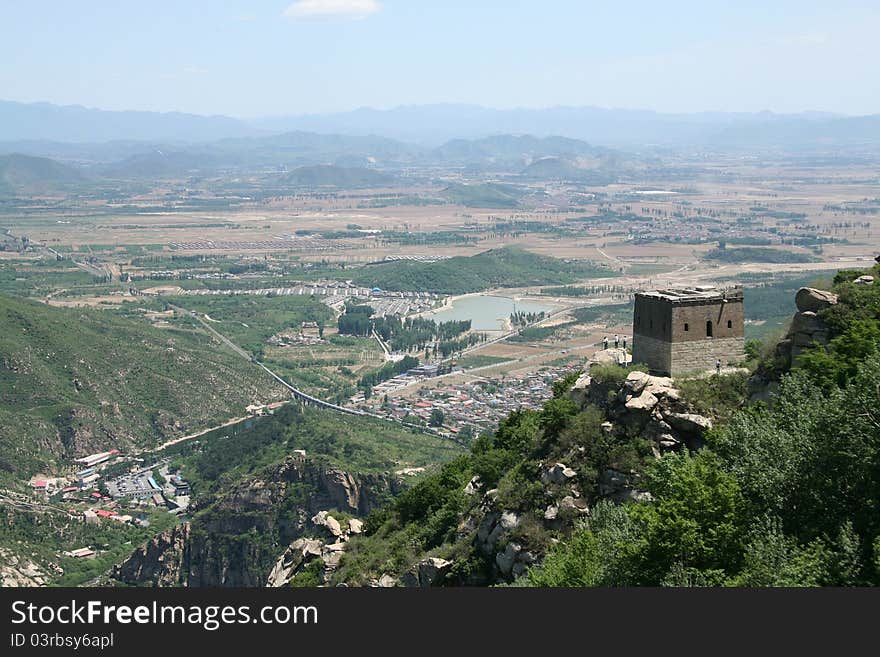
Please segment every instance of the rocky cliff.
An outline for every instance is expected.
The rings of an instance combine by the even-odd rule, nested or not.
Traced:
[[[223,494],[202,504],[195,510],[191,521],[160,534],[138,549],[114,571],[114,577],[127,583],[160,586],[258,586],[287,584],[309,556],[320,556],[329,567],[339,560],[330,553],[341,551],[341,547],[322,548],[345,542],[350,534],[361,531],[362,525],[355,516],[365,515],[399,491],[400,481],[392,476],[376,474],[355,474],[297,457],[289,457],[280,463],[265,469],[259,476],[236,484]],[[345,531],[333,513],[346,521]],[[293,555],[298,551],[300,559],[294,563]]]

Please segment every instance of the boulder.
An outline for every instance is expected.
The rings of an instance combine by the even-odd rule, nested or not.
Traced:
[[[549,505],[545,510],[543,516],[545,520],[550,521],[554,520],[557,518],[559,507],[555,505]]]
[[[421,560],[406,572],[400,579],[401,584],[405,587],[416,588],[414,587],[427,588],[433,586],[439,585],[451,567],[453,562],[435,557],[430,557]]]
[[[589,514],[589,508],[585,500],[566,495],[559,503],[559,508],[572,510],[580,514]]]
[[[586,364],[587,371],[594,364],[599,364],[608,365],[612,364],[616,365],[621,364],[625,364],[628,360],[629,356],[623,349],[619,348],[601,349],[591,355]]]
[[[286,586],[297,572],[312,559],[323,556],[323,544],[319,540],[300,538],[293,542],[285,551],[273,567],[267,579],[267,586],[272,587]]]
[[[870,275],[861,275],[852,282],[857,285],[872,285],[874,281],[874,277]]]
[[[509,530],[513,529],[519,525],[520,520],[516,513],[510,511],[506,511],[502,513],[499,524],[504,530]]]
[[[799,289],[796,294],[795,301],[797,308],[800,312],[818,312],[835,304],[839,301],[837,295],[827,291],[806,287]]]
[[[487,544],[489,537],[494,529],[500,517],[500,514],[496,512],[489,512],[484,515],[477,530],[477,541],[482,544]]]
[[[633,412],[649,412],[658,404],[658,398],[653,394],[649,392],[643,392],[638,397],[634,396],[625,403],[626,410]]]
[[[565,483],[567,480],[576,476],[576,471],[561,463],[556,463],[555,465],[544,470],[541,475],[541,480],[544,485],[551,483],[560,484]]]
[[[648,383],[651,378],[650,375],[644,372],[634,371],[629,373],[624,383],[624,388],[634,395],[639,395]]]
[[[377,583],[379,587],[388,588],[397,586],[397,580],[392,576],[386,573],[379,578]]]
[[[463,491],[466,495],[475,495],[481,487],[481,484],[479,476],[474,476],[465,487]]]
[[[338,538],[343,536],[344,533],[339,522],[325,511],[322,511],[311,518],[312,523],[327,530],[331,535]]]
[[[349,520],[349,532],[352,534],[360,534],[363,532],[363,528],[364,524],[362,520],[353,518]]]
[[[582,374],[576,381],[569,393],[570,399],[580,406],[587,404],[589,400],[589,394],[592,383],[592,377],[588,374]]]
[[[510,575],[517,556],[522,551],[522,547],[514,542],[511,542],[506,545],[504,551],[497,553],[495,558],[495,562],[502,574],[506,576]]]
[[[665,421],[674,429],[682,433],[699,435],[712,428],[712,423],[710,419],[697,414],[687,413],[679,413],[668,411],[662,414]]]

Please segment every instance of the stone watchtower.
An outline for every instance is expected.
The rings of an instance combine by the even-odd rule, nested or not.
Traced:
[[[718,359],[723,366],[741,361],[744,355],[744,332],[743,293],[740,287],[724,290],[717,289],[712,286],[698,286],[691,288],[675,288],[637,293],[635,297],[633,331],[633,363],[645,363],[652,371],[675,376],[690,371],[714,369]]]

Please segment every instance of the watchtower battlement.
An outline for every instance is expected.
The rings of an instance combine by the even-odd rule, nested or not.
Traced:
[[[633,362],[643,362],[653,371],[676,376],[684,372],[713,369],[719,359],[723,366],[741,361],[744,354],[744,332],[743,291],[740,286],[721,290],[712,286],[672,288],[636,293],[635,297],[633,327]]]

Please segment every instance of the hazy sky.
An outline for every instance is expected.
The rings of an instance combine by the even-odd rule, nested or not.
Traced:
[[[788,112],[818,110],[857,114],[880,113],[880,0],[696,0],[504,0],[285,0],[139,0],[0,0],[0,99],[77,104],[110,109],[170,110],[251,117],[442,102],[473,103],[502,108],[588,105],[679,111],[715,110]]]

